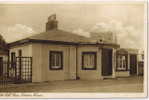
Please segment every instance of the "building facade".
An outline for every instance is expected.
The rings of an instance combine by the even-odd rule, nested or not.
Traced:
[[[107,78],[115,78],[116,76],[116,49],[119,48],[119,45],[114,43],[95,42],[91,42],[90,39],[85,37],[74,34],[58,29],[58,22],[55,15],[48,17],[48,21],[46,25],[46,32],[41,33],[9,44],[10,49],[9,53],[10,57],[10,61],[11,61],[15,60],[12,58],[17,57],[32,57],[32,73],[31,71],[32,82],[40,82],[58,80],[74,80],[78,79],[87,80],[91,80]],[[24,69],[22,65],[20,69]],[[22,73],[20,77],[24,76]],[[19,73],[23,72],[24,71],[19,71]]]
[[[143,70],[143,66],[145,65],[142,65],[142,55],[144,54],[140,53],[142,54],[139,54],[139,50],[137,49],[122,48],[118,48],[120,49],[117,49],[117,53],[116,56],[117,54],[117,59],[116,64],[117,62],[116,71],[116,76],[119,77],[126,77],[130,76],[139,75],[139,73],[141,74]]]

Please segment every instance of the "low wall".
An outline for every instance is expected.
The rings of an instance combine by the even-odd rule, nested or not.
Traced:
[[[116,77],[126,77],[130,76],[129,71],[120,71],[115,73]]]

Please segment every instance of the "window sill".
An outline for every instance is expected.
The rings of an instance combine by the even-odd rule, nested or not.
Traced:
[[[50,68],[50,70],[63,70],[63,68]]]
[[[82,70],[96,70],[96,68],[82,68]]]
[[[128,71],[130,70],[116,70],[117,72]]]

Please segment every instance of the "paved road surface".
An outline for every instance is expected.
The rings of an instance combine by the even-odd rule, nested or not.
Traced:
[[[104,92],[143,92],[143,77],[137,76],[134,77],[124,78],[111,79],[97,80],[78,80],[60,81],[56,81],[40,83],[35,83],[17,84],[11,84],[4,87],[6,88],[2,88],[1,87],[0,92],[101,92],[99,93]]]

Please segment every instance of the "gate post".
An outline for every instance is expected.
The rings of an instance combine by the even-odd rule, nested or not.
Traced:
[[[16,59],[15,57],[15,61],[12,62],[12,64],[15,70],[15,81],[17,81],[18,80],[17,75],[17,67],[16,63]]]
[[[6,61],[7,71],[6,69],[7,73],[7,77],[8,79],[10,77],[9,73],[10,75],[10,70],[9,72],[10,68],[11,64],[10,66],[10,62],[9,58],[7,63]]]
[[[21,73],[22,69],[21,57],[19,57],[19,81],[21,81],[21,78],[22,74],[21,76],[22,71]]]
[[[32,82],[32,61],[33,61],[31,56],[30,60],[30,64],[31,62],[30,67],[30,75],[31,73],[30,77],[31,77],[30,81]]]

